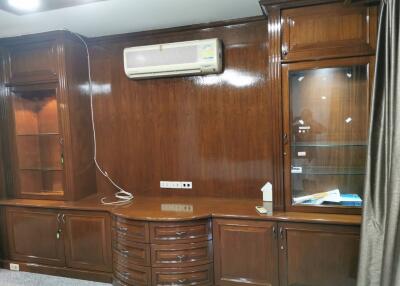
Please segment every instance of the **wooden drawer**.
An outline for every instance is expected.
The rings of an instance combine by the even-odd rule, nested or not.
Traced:
[[[153,268],[152,273],[152,285],[156,286],[167,285],[213,285],[213,264],[199,266],[183,268]]]
[[[281,15],[282,19],[282,58],[289,61],[296,60],[317,59],[324,58],[372,54],[375,52],[377,27],[377,11],[376,7],[357,6],[346,6],[341,3],[320,5],[283,10]]]
[[[123,219],[124,218],[114,217],[113,223],[114,239],[121,241],[131,241],[143,243],[149,243],[149,228],[147,222],[136,221]]]
[[[9,82],[12,84],[20,84],[40,82],[56,81],[58,70],[57,58],[56,41],[46,41],[48,42],[33,43],[9,47],[10,72],[9,77]]]
[[[129,285],[141,285],[146,286],[151,285],[151,269],[152,268],[148,267],[129,265],[129,267],[122,265],[118,263],[115,263],[114,271],[114,275],[115,279]]]
[[[197,221],[193,221],[174,223],[150,223],[150,241],[153,243],[184,243],[200,241],[204,241],[212,239],[211,220],[199,220]]]
[[[198,265],[205,264],[209,263],[213,261],[213,256],[212,241],[207,241],[203,242],[199,242],[187,244],[174,244],[152,245],[151,250],[151,256],[152,266],[157,267],[182,267]]]
[[[113,249],[114,255],[114,259],[121,261],[132,263],[144,266],[150,266],[150,245],[141,243],[133,242],[127,243],[119,242],[115,242]]]

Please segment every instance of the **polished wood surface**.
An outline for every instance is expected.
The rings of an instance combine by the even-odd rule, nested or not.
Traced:
[[[295,8],[282,10],[281,14],[282,20],[282,59],[285,61],[301,61],[314,59],[374,54],[376,45],[377,21],[377,10],[376,6],[369,7],[365,6],[350,6],[342,3],[329,4]]]
[[[122,237],[114,237],[113,240],[114,241],[113,246],[114,260],[120,264],[129,264],[145,266],[151,266],[151,254],[150,245],[145,243],[131,242],[126,240]]]
[[[66,265],[72,268],[108,272],[112,272],[111,228],[111,226],[109,214],[105,213],[85,212],[78,211],[80,212],[66,212],[62,218],[64,225],[64,230],[66,237],[65,243]]]
[[[5,110],[8,115],[5,119],[8,126],[8,142],[4,148],[8,155],[6,159],[10,165],[7,176],[11,178],[8,188],[13,190],[14,196],[21,198],[39,198],[76,200],[96,192],[95,175],[93,157],[93,141],[91,129],[90,110],[90,102],[85,89],[88,76],[86,53],[84,46],[75,36],[67,32],[57,31],[40,34],[3,39],[0,44],[4,47],[5,53],[4,57],[5,83],[9,87],[4,94]],[[27,139],[26,135],[38,135],[37,144],[31,136]],[[27,145],[32,146],[28,150]]]
[[[102,211],[107,211],[118,217],[131,220],[143,222],[148,221],[184,221],[197,219],[216,218],[229,218],[250,219],[272,221],[286,221],[348,225],[361,225],[361,215],[330,214],[297,212],[281,212],[277,211],[270,215],[259,215],[254,206],[263,205],[262,200],[246,199],[227,199],[207,197],[135,197],[132,202],[124,206],[113,207],[101,205],[100,200],[101,196],[93,196],[75,202],[59,202],[47,200],[39,200],[17,199],[0,200],[0,206],[14,206],[59,209]],[[175,211],[165,210],[165,205],[179,207],[183,205],[192,207],[193,211]]]
[[[131,264],[127,266],[119,263],[120,262],[115,262],[114,267],[114,274],[113,285],[117,285],[128,286],[134,285],[147,286],[151,285],[151,267],[145,267],[137,265]]]
[[[150,284],[154,286],[165,285],[175,285],[179,286],[188,285],[200,285],[204,286],[209,285],[214,285],[213,280],[213,264],[209,264],[205,265],[183,268],[153,268],[152,273],[152,284]]]
[[[9,60],[12,64],[10,66],[8,78],[8,83],[14,85],[30,83],[51,82],[56,82],[58,79],[57,52],[57,39],[48,39],[48,40],[30,44],[31,45],[11,45],[8,47],[9,55],[8,53]]]
[[[196,220],[192,222],[174,223],[175,222],[169,223],[154,223],[156,222],[150,224],[150,239],[151,243],[187,243],[199,241],[203,241],[212,239],[211,220]]]
[[[5,212],[8,238],[9,253],[10,259],[25,262],[45,264],[56,266],[65,266],[64,249],[64,240],[60,232],[57,238],[58,229],[61,229],[61,225],[57,218],[57,212],[52,210],[21,208],[7,208]]]
[[[106,0],[60,0],[56,1],[48,0],[44,0],[40,1],[41,3],[37,10],[33,11],[26,11],[20,10],[16,8],[9,4],[7,0],[0,0],[0,9],[19,15],[34,13],[46,11],[75,6],[82,5],[95,2],[104,1]]]
[[[274,167],[273,156],[274,135],[271,125],[275,108],[271,102],[271,93],[267,90],[266,63],[267,49],[266,44],[266,21],[259,20],[254,22],[152,35],[119,37],[115,39],[102,41],[98,39],[92,43],[91,48],[93,79],[95,83],[95,98],[94,103],[98,145],[98,159],[101,165],[121,186],[137,195],[178,196],[204,196],[250,198],[261,198],[260,188],[268,181],[274,183],[275,173],[280,171]],[[167,78],[169,79],[130,80],[124,75],[122,54],[123,48],[140,45],[208,38],[218,37],[224,42],[224,73],[217,75]],[[193,190],[172,190],[160,189],[160,180],[181,180],[193,182]],[[103,177],[98,174],[97,181],[99,192],[110,192],[114,191]]]
[[[212,241],[206,241],[202,242],[198,242],[186,244],[166,244],[152,245],[151,249],[152,267],[185,267],[206,264],[210,264],[213,260],[213,248]]]
[[[278,285],[278,267],[277,262],[278,258],[277,229],[277,224],[273,222],[267,222],[227,219],[215,219],[213,225],[215,256],[215,285],[227,286],[234,285],[258,285],[271,286]]]
[[[359,249],[360,231],[359,227],[341,226],[335,227],[323,225],[316,225],[288,223],[284,223],[279,225],[282,238],[280,242],[280,282],[282,286],[299,285],[322,286],[333,286],[340,285],[347,286],[356,285],[358,263]]]

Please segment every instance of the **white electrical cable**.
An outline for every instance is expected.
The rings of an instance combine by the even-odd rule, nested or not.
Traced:
[[[91,71],[91,66],[89,49],[87,44],[83,37],[76,33],[66,30],[77,37],[84,45],[86,50],[88,65],[89,92],[90,98],[91,118],[93,134],[94,152],[94,160],[96,167],[101,174],[118,190],[115,194],[116,201],[107,202],[107,197],[101,198],[101,203],[105,205],[118,205],[127,203],[131,201],[134,197],[132,193],[126,191],[116,183],[114,181],[108,174],[106,171],[101,168],[97,160],[97,151],[96,134],[94,114],[93,101],[93,93]]]

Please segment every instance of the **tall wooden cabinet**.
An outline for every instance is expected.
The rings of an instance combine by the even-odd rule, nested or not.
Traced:
[[[278,169],[275,183],[278,191],[274,204],[276,210],[337,213],[361,213],[369,125],[370,93],[373,78],[377,32],[377,5],[372,1],[359,1],[350,4],[342,1],[260,1],[268,16],[269,34],[269,89],[273,102],[278,108],[274,127],[279,135],[275,145],[275,161]]]
[[[90,102],[87,83],[88,77],[86,51],[83,45],[77,37],[67,32],[51,32],[32,36],[25,36],[2,40],[0,44],[4,49],[3,62],[4,79],[6,88],[5,93],[7,97],[6,113],[8,121],[8,143],[6,147],[9,151],[8,166],[11,187],[16,198],[32,198],[66,200],[76,200],[96,192],[95,181],[95,172],[93,158],[93,141],[91,129]]]

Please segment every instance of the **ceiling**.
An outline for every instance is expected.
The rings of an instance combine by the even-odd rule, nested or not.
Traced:
[[[262,15],[262,12],[257,0],[109,0],[49,11],[30,14],[20,15],[0,10],[0,38],[5,37],[56,30],[65,28],[88,37],[92,37],[133,32],[203,23]]]

